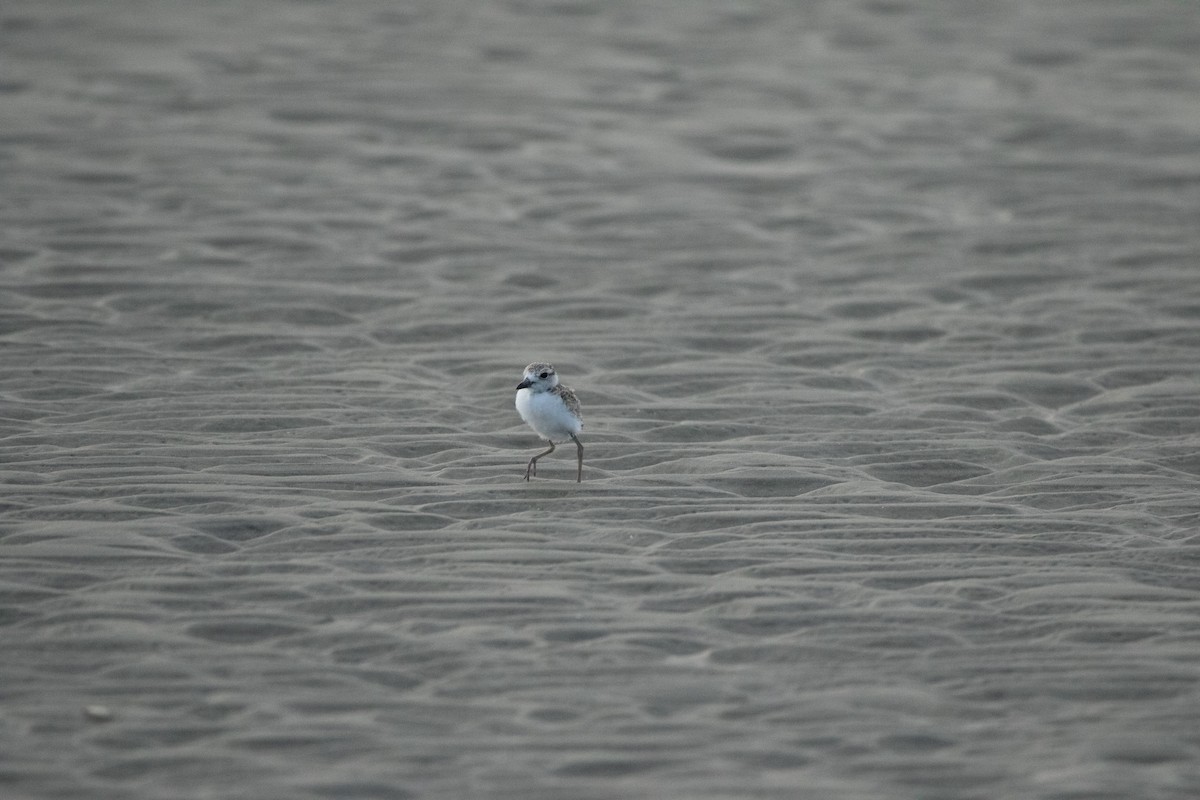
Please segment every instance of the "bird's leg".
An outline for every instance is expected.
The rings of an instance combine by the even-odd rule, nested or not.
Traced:
[[[536,463],[538,459],[553,452],[555,449],[555,444],[551,441],[549,449],[532,457],[528,465],[525,480],[529,481],[531,476],[536,476]]]
[[[571,438],[575,443],[577,447],[578,464],[577,481],[581,483],[582,479],[583,451],[583,445],[574,434],[571,434]]]

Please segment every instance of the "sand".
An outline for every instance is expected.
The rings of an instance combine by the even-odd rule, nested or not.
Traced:
[[[1200,10],[1189,3],[884,0],[803,3],[550,0],[154,3],[13,0],[0,11],[0,791],[5,798],[513,798],[1178,799],[1200,797]],[[584,404],[585,481],[575,484],[574,448],[559,448],[525,484],[525,462],[542,447],[512,408],[523,365],[549,359]]]

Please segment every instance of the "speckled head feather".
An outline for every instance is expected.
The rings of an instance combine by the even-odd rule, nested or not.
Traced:
[[[536,393],[549,391],[558,385],[559,381],[553,365],[546,362],[533,362],[525,368],[522,382],[517,386],[517,390],[528,389]]]

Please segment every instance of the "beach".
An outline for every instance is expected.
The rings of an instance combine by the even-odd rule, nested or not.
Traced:
[[[1200,796],[1200,7],[1172,1],[957,4],[938,0],[652,3],[551,0],[150,3],[15,0],[0,13],[0,795],[14,799],[281,798],[612,800],[623,798],[1186,800]],[[513,389],[530,361],[549,361],[582,403],[583,482],[571,442],[524,471],[544,445],[516,414]]]

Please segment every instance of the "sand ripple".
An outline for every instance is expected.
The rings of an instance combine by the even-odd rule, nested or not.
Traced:
[[[5,191],[0,210],[0,783],[13,798],[978,798],[1190,798],[1200,795],[1200,535],[1200,209],[1198,16],[1167,0],[1139,4],[874,2],[797,4],[498,2],[188,4],[167,11],[129,0],[87,6],[50,0],[0,11],[0,163]],[[534,483],[520,480],[537,444],[511,406],[522,365],[551,359],[585,404],[585,482],[575,485],[573,453],[546,458]]]

